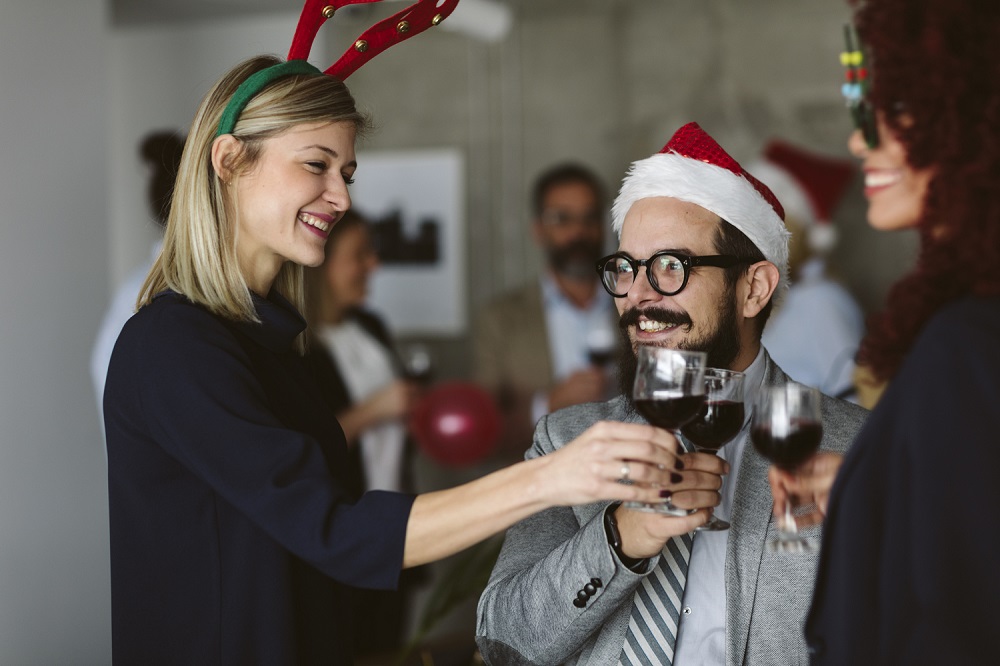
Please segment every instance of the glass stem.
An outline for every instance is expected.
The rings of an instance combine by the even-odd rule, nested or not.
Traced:
[[[792,514],[790,502],[786,501],[783,530],[790,535],[797,535],[797,526],[794,518]]]

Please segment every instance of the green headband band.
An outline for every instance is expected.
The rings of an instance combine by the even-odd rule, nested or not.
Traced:
[[[257,72],[246,79],[236,90],[227,105],[220,119],[216,136],[232,133],[240,115],[250,100],[274,80],[287,76],[306,74],[323,74],[320,70],[304,60],[294,59],[272,66]]]

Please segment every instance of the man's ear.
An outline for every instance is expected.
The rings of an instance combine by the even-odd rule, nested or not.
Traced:
[[[231,166],[242,149],[242,143],[231,134],[223,134],[213,141],[211,152],[211,159],[213,168],[220,179],[227,184],[231,182],[233,175]]]
[[[742,311],[743,317],[750,319],[758,315],[771,300],[779,283],[780,275],[778,268],[772,263],[767,261],[761,261],[750,266],[743,277],[746,286],[745,295],[742,301]]]

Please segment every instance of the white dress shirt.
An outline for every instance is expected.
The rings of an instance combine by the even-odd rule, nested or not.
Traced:
[[[546,273],[539,278],[554,381],[559,382],[577,371],[590,367],[588,352],[596,338],[606,339],[608,347],[616,347],[617,335],[613,328],[613,304],[611,298],[598,286],[596,295],[584,309],[577,306],[564,295],[550,275]],[[532,416],[534,423],[548,412],[548,392],[539,392],[533,397]]]

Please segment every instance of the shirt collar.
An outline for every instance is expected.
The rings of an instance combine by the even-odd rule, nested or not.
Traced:
[[[264,298],[251,291],[253,304],[260,322],[249,322],[237,321],[232,323],[240,332],[258,344],[274,352],[280,353],[289,351],[296,337],[306,329],[306,321],[289,301],[277,292],[272,290],[268,297]],[[166,296],[190,301],[184,296],[170,289],[155,294],[154,299]]]
[[[252,292],[253,303],[260,322],[236,322],[237,328],[250,339],[273,352],[287,352],[292,348],[295,338],[306,329],[306,321],[289,301],[273,289],[266,299]]]
[[[595,295],[585,308],[579,308],[567,298],[550,272],[544,271],[539,277],[543,306],[552,307],[570,308],[584,312],[610,310],[613,303],[608,299],[601,298],[603,289],[599,288],[595,291]]]
[[[752,363],[743,371],[745,375],[744,386],[744,405],[746,418],[745,427],[752,414],[752,410],[755,399],[763,384],[765,377],[767,366],[767,354],[763,346],[764,345],[760,345],[759,351]]]

